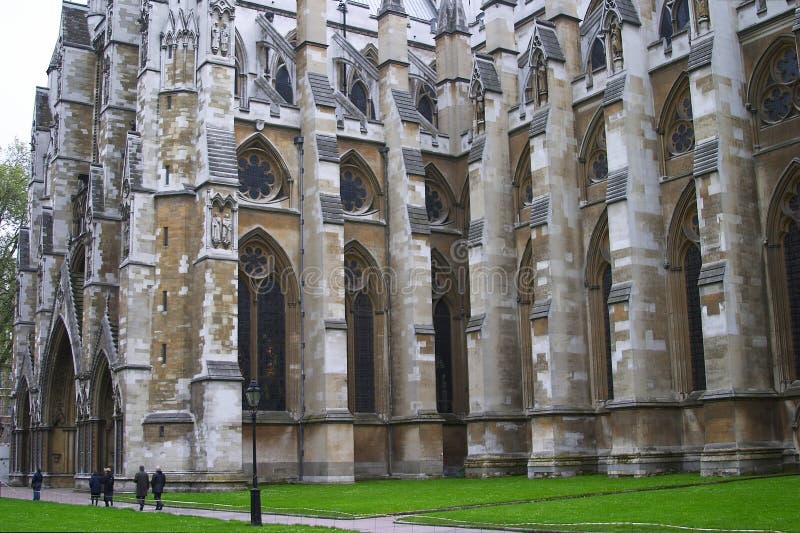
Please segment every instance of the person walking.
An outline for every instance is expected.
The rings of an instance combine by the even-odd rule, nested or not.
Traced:
[[[105,473],[102,479],[103,490],[105,506],[113,506],[114,482],[114,478],[113,473],[109,467],[106,467],[104,471]]]
[[[152,475],[151,485],[155,501],[156,501],[156,510],[163,510],[163,505],[161,499],[161,497],[166,481],[165,475],[164,475],[160,466],[156,466],[156,472]]]
[[[144,465],[139,465],[139,471],[135,474],[134,479],[136,486],[136,496],[140,511],[143,511],[145,501],[150,483]]]
[[[40,468],[37,468],[31,480],[31,487],[33,491],[33,501],[40,501],[41,491],[42,486],[43,482],[43,476]]]
[[[102,483],[102,478],[100,474],[96,471],[92,473],[89,481],[89,485],[91,501],[91,505],[97,506],[98,504],[101,491]]]

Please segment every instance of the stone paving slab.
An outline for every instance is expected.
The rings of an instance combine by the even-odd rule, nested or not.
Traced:
[[[261,515],[263,524],[306,525],[311,526],[332,527],[340,529],[363,532],[384,533],[477,533],[484,530],[442,526],[427,526],[397,523],[396,518],[391,516],[357,519],[333,519],[265,513]],[[245,512],[170,507],[166,504],[163,511],[174,514],[249,522],[250,518],[249,513]],[[44,488],[40,496],[43,501],[77,505],[89,505],[89,494],[66,489]],[[25,487],[11,487],[3,485],[0,489],[0,498],[32,499],[32,489]],[[121,508],[136,508],[138,504],[115,501],[114,506]],[[152,497],[145,506],[145,512],[155,512]]]

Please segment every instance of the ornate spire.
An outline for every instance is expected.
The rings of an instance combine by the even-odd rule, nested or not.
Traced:
[[[446,33],[468,33],[466,17],[464,9],[461,0],[442,0],[439,10],[436,29],[437,36]]]
[[[378,14],[379,17],[383,15],[388,12],[392,12],[397,14],[406,15],[406,11],[402,0],[382,0],[382,4]]]

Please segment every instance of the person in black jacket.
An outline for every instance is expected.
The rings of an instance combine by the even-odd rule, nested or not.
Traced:
[[[163,491],[166,481],[165,475],[163,473],[160,466],[157,466],[156,471],[153,475],[151,481],[151,485],[154,496],[156,503],[156,510],[163,510],[163,505],[161,499],[161,495]]]
[[[99,497],[101,492],[102,482],[102,478],[100,474],[96,471],[92,473],[89,481],[89,485],[91,501],[91,505],[98,506]]]
[[[33,501],[40,501],[41,490],[43,481],[43,476],[39,467],[31,478],[31,487],[33,491]]]
[[[113,506],[114,482],[114,477],[112,472],[110,468],[106,467],[105,470],[105,474],[102,480],[103,489],[105,506]]]
[[[135,474],[134,479],[136,486],[136,496],[140,511],[143,511],[144,504],[147,494],[149,486],[149,481],[148,476],[143,465],[139,465],[139,471]]]

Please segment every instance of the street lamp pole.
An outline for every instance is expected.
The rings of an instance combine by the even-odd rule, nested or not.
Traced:
[[[248,402],[252,425],[252,438],[253,472],[252,487],[250,491],[251,499],[250,504],[251,526],[262,526],[260,490],[258,487],[256,449],[256,416],[261,395],[261,390],[256,380],[252,379],[245,393]]]

